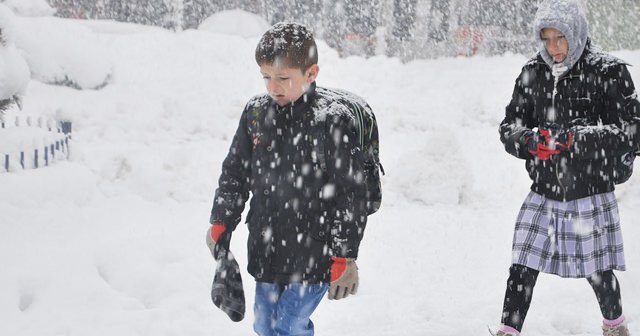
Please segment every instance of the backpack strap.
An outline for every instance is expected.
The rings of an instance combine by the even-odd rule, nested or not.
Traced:
[[[365,114],[361,107],[357,104],[349,103],[356,119],[356,133],[358,140],[359,145],[361,150],[364,150],[363,146],[365,142],[365,131],[364,127],[365,123]]]
[[[248,134],[251,138],[251,136],[259,131],[261,112],[261,107],[257,106],[255,106],[248,111],[246,115],[247,121],[247,128]]]
[[[348,104],[355,118],[356,129],[356,133],[358,140],[358,144],[363,152],[369,148],[365,148],[365,144],[369,144],[373,136],[374,128],[377,128],[377,123],[375,118],[372,113],[366,111],[366,108],[361,105],[357,103],[347,101]]]
[[[327,172],[326,162],[325,149],[325,144],[326,134],[325,125],[324,121],[317,120],[313,120],[311,127],[311,139],[313,147],[312,158],[314,161],[314,163],[318,163],[322,171]]]

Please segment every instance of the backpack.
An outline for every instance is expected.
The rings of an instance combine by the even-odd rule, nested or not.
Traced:
[[[316,87],[318,97],[313,108],[315,112],[327,103],[343,105],[355,120],[358,145],[362,154],[356,158],[361,159],[364,167],[364,182],[366,186],[366,206],[367,216],[379,211],[382,199],[380,172],[385,173],[379,158],[379,139],[376,119],[374,113],[364,100],[346,91]],[[311,134],[313,146],[312,158],[320,167],[322,171],[326,172],[325,142],[328,136],[324,120],[317,116],[311,128]],[[247,115],[247,124],[250,137],[260,133],[259,127],[263,121],[265,110],[261,105],[265,101],[257,101]]]
[[[379,140],[377,124],[375,116],[372,110],[366,102],[359,97],[343,90],[321,88],[317,88],[318,96],[331,96],[333,104],[339,104],[345,107],[355,121],[358,144],[362,154],[356,157],[362,160],[362,164],[364,168],[364,182],[366,186],[366,203],[367,215],[370,215],[378,211],[381,205],[382,197],[380,173],[385,174],[384,170],[379,158]],[[327,131],[323,120],[317,118],[312,128],[312,135],[317,161],[323,171],[326,171],[326,162],[324,145],[327,137]]]

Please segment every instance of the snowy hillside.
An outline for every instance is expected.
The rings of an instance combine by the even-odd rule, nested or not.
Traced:
[[[194,30],[179,33],[111,22],[68,22],[48,28],[89,27],[95,39],[87,47],[111,62],[110,84],[99,90],[77,90],[31,80],[24,96],[24,110],[16,113],[73,120],[73,137],[69,161],[60,161],[49,167],[0,174],[0,335],[41,336],[45,335],[138,336],[200,335],[235,336],[252,334],[253,279],[243,272],[248,311],[245,321],[233,324],[208,298],[215,265],[204,242],[210,208],[222,162],[246,100],[265,89],[252,55],[258,39]],[[515,217],[530,185],[523,163],[504,152],[496,132],[516,78],[527,57],[519,55],[430,60],[407,63],[384,57],[339,59],[336,52],[320,42],[320,86],[345,88],[369,100],[380,124],[381,158],[387,175],[383,177],[383,208],[369,220],[359,259],[361,286],[358,295],[338,302],[323,301],[314,317],[317,335],[361,336],[486,335],[487,324],[498,324],[510,260],[510,246]],[[598,335],[601,319],[595,296],[585,280],[569,280],[541,274],[524,331],[529,336]],[[628,270],[619,274],[625,313],[632,333],[640,334],[640,172],[618,190]],[[246,268],[246,226],[238,225],[231,248]],[[614,52],[631,64],[640,65],[640,51]],[[640,86],[640,67],[630,67],[634,79]]]

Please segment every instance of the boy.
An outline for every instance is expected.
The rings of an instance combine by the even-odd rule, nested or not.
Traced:
[[[255,58],[269,93],[253,97],[246,106],[222,169],[212,208],[208,237],[209,245],[216,260],[226,257],[232,232],[239,222],[250,191],[252,196],[246,221],[249,230],[248,249],[248,271],[256,280],[254,331],[259,335],[313,335],[314,329],[310,317],[327,291],[330,299],[340,299],[356,293],[358,285],[358,273],[355,261],[366,224],[368,209],[364,167],[353,114],[349,109],[357,107],[370,111],[368,105],[358,97],[346,92],[316,87],[315,80],[319,72],[317,48],[313,37],[306,27],[295,23],[279,23],[270,28],[262,37],[256,49]],[[319,138],[314,131],[318,126],[325,133],[323,147],[318,145]]]

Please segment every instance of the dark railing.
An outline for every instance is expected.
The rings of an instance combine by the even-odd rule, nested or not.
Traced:
[[[64,134],[64,138],[60,139],[48,144],[41,148],[35,148],[32,153],[33,163],[33,167],[27,167],[25,163],[25,159],[28,154],[23,150],[19,151],[19,158],[12,158],[11,154],[4,154],[4,170],[10,173],[12,160],[17,160],[22,169],[46,167],[56,158],[69,158],[69,139],[71,139],[72,121],[62,121],[56,131],[49,127],[49,132],[54,132]],[[43,157],[44,161],[42,166],[40,160],[40,153],[43,153]],[[6,128],[4,120],[0,123],[2,128]]]

